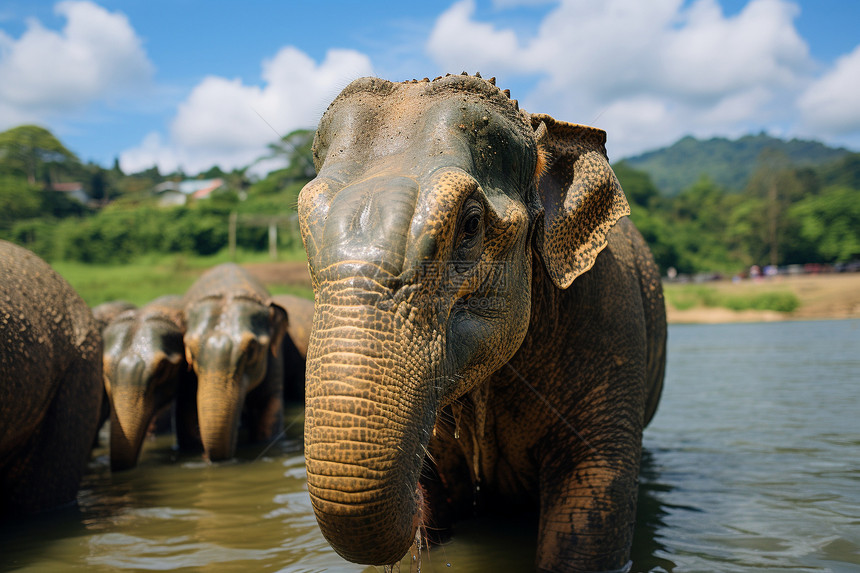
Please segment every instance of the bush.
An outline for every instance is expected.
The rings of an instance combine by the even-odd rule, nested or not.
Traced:
[[[800,302],[795,294],[785,291],[774,291],[740,294],[723,293],[711,287],[690,285],[669,288],[665,290],[666,299],[676,310],[686,310],[699,306],[711,308],[727,308],[735,311],[750,310],[762,310],[784,312],[793,312],[800,306]]]

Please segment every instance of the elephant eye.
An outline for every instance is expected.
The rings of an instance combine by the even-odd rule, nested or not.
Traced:
[[[463,230],[465,235],[470,236],[476,234],[480,227],[480,214],[472,214],[464,221]]]
[[[461,238],[460,240],[461,246],[468,246],[480,232],[483,219],[483,210],[479,202],[474,202],[468,206],[462,219],[461,228]]]
[[[255,339],[253,339],[248,342],[244,353],[246,357],[249,362],[255,362],[259,357],[263,349],[261,344]]]
[[[454,255],[454,262],[457,263],[458,272],[463,272],[474,264],[475,260],[480,257],[480,250],[482,246],[483,230],[483,206],[477,201],[471,201],[467,205],[461,220],[456,249]]]

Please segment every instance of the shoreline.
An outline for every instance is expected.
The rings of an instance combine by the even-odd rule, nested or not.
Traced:
[[[860,319],[860,273],[832,273],[815,275],[781,276],[753,281],[748,279],[735,283],[730,280],[696,283],[696,287],[712,288],[721,293],[736,294],[751,294],[767,292],[791,292],[800,300],[800,307],[792,312],[752,310],[736,311],[721,307],[697,307],[678,311],[667,302],[667,323],[672,324],[710,324],[760,322]],[[665,286],[672,289],[684,289],[687,285],[670,284]]]
[[[688,325],[695,324],[721,324],[744,323],[771,322],[814,321],[847,320],[860,319],[858,315],[841,315],[837,316],[825,315],[815,315],[792,313],[785,313],[774,311],[735,311],[724,308],[702,308],[679,311],[667,306],[667,323]]]
[[[684,310],[677,310],[667,301],[667,323],[672,324],[709,324],[814,320],[860,319],[860,273],[829,273],[814,275],[779,276],[755,280],[746,279],[739,282],[724,280],[699,283],[664,283],[664,290],[682,291],[687,288],[706,288],[730,295],[752,295],[769,292],[792,292],[801,303],[797,310],[787,313],[775,311],[750,310],[736,311],[722,307],[709,307],[699,306]],[[306,262],[299,261],[283,262],[249,263],[242,265],[270,288],[274,286],[295,286],[310,289],[311,283]]]

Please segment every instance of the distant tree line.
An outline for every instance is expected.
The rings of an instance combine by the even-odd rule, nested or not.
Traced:
[[[156,167],[134,174],[124,174],[116,160],[111,168],[82,162],[48,131],[36,126],[21,126],[0,134],[0,237],[24,245],[50,260],[70,260],[97,263],[121,263],[148,254],[185,253],[207,255],[228,247],[228,214],[284,214],[296,211],[298,192],[313,176],[312,131],[297,130],[269,146],[269,153],[259,160],[281,158],[287,167],[270,172],[265,178],[252,179],[248,167],[224,173],[218,166],[192,177],[180,172],[161,174]],[[672,267],[681,273],[718,272],[733,273],[753,265],[849,262],[860,258],[860,154],[844,152],[835,160],[811,166],[765,146],[741,186],[725,187],[704,176],[672,196],[656,186],[649,174],[622,160],[613,166],[630,201],[633,219],[647,239],[663,272]],[[207,179],[217,177],[226,181],[226,191],[214,197],[175,207],[161,207],[151,190],[160,183],[190,178]],[[240,226],[237,230],[237,245],[243,249],[265,251],[269,235],[264,227]],[[79,182],[92,200],[86,205],[51,189],[54,183]],[[296,236],[283,235],[284,247],[299,248]],[[821,158],[828,155],[808,141],[803,149],[813,149]],[[743,142],[745,146],[764,144],[760,136]],[[692,142],[684,140],[680,150],[690,154]]]
[[[651,246],[659,265],[664,271],[672,266],[680,273],[719,271],[731,273],[755,265],[783,265],[813,263],[839,263],[860,259],[860,154],[849,154],[834,162],[817,167],[796,167],[785,155],[765,149],[758,158],[758,166],[742,189],[727,189],[704,177],[672,198],[661,194],[648,175],[621,161],[613,166],[631,204],[631,216]]]
[[[295,212],[299,190],[313,177],[311,147],[313,133],[306,130],[295,131],[269,147],[269,154],[260,160],[281,158],[287,167],[270,172],[266,177],[254,180],[247,175],[250,166],[225,173],[217,166],[192,177],[180,172],[161,175],[156,167],[134,174],[123,174],[117,160],[109,170],[95,164],[83,164],[48,131],[36,126],[22,126],[0,134],[0,237],[25,246],[49,260],[68,260],[102,264],[126,262],[142,255],[180,253],[209,255],[228,247],[228,214],[278,214]],[[205,200],[189,200],[185,206],[161,207],[152,191],[158,184],[168,181],[181,181],[189,178],[200,179],[222,178],[227,190]],[[238,226],[236,242],[241,249],[262,251],[268,248],[268,231],[265,227]],[[85,205],[51,188],[54,183],[80,182],[92,201]],[[295,235],[284,234],[278,239],[284,248],[300,248]]]

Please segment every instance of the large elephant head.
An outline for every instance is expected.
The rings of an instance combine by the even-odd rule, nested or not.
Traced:
[[[322,532],[341,556],[359,563],[388,564],[397,561],[408,549],[422,520],[419,475],[438,412],[507,362],[521,345],[530,324],[533,250],[553,283],[563,289],[592,266],[611,226],[629,210],[606,158],[603,131],[526,113],[491,81],[469,76],[454,76],[397,84],[371,77],[354,81],[335,99],[321,120],[313,147],[318,176],[301,191],[298,212],[315,294],[314,324],[308,353],[305,444],[309,491]]]
[[[156,412],[171,402],[188,369],[184,353],[181,297],[164,296],[137,310],[128,310],[120,314],[106,326],[103,333],[104,345],[103,355],[105,388],[111,403],[110,459],[112,470],[128,469],[136,465],[147,429]]]
[[[240,419],[246,396],[263,382],[269,372],[270,356],[276,354],[287,327],[287,318],[285,310],[274,303],[265,288],[238,266],[228,264],[216,267],[205,274],[191,288],[186,295],[185,313],[187,328],[184,340],[186,355],[198,378],[197,404],[201,438],[205,456],[212,461],[224,460],[234,457]],[[281,385],[277,389],[277,408],[281,403]]]

